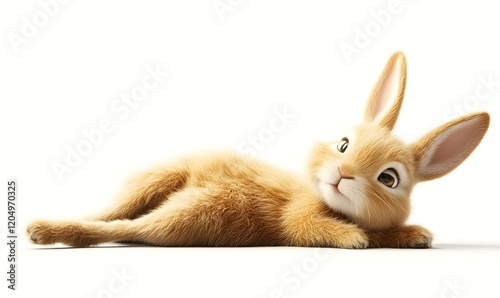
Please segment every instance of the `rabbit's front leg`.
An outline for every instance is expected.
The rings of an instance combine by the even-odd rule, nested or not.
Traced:
[[[367,235],[363,229],[339,217],[334,215],[328,207],[314,197],[309,196],[305,196],[291,201],[283,216],[283,223],[284,245],[310,247],[328,247],[354,249],[360,249],[367,248],[369,244]]]
[[[403,226],[382,230],[372,230],[366,231],[369,238],[369,247],[380,248],[378,247],[399,248],[431,248],[433,236],[427,229],[416,225],[403,225]]]

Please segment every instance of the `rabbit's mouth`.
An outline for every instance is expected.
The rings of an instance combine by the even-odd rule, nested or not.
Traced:
[[[320,197],[332,210],[339,212],[348,216],[356,218],[361,210],[364,208],[364,203],[362,193],[363,185],[363,180],[347,173],[342,173],[338,166],[336,161],[327,161],[316,171],[314,179],[314,183]]]
[[[325,181],[321,179],[317,179],[316,186],[323,201],[333,210],[341,213],[347,216],[352,217],[357,217],[358,212],[362,206],[360,202],[353,201],[351,188],[351,186],[345,183],[348,181],[343,181],[343,179],[334,182],[330,181]]]
[[[354,179],[354,177],[350,176],[346,176],[341,174],[340,177],[340,179],[334,183],[331,183],[331,185],[333,189],[334,193],[341,194],[343,195],[339,188],[339,184],[345,179]]]
[[[340,182],[335,184],[331,183],[330,184],[331,188],[333,191],[333,198],[334,200],[343,199],[349,200],[345,193],[345,185],[341,187]],[[344,191],[344,192],[341,190],[342,188]],[[340,186],[340,189],[339,187]]]
[[[338,186],[338,182],[337,184],[331,184],[332,188],[335,194],[336,193],[341,194],[343,193],[339,190]]]
[[[346,188],[346,184],[345,186],[343,182],[342,184],[342,178],[337,181],[326,181],[322,179],[318,178],[316,186],[320,189],[320,191],[323,197],[327,198],[328,197],[332,200],[337,200],[341,198],[348,199],[345,194]]]

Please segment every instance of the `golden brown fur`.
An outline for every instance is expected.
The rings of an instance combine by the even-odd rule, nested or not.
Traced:
[[[365,121],[355,129],[354,135],[333,142],[317,144],[312,151],[309,163],[310,181],[306,181],[292,174],[256,160],[228,152],[190,156],[171,164],[167,164],[141,174],[129,181],[116,202],[110,209],[91,219],[71,222],[36,221],[27,227],[27,233],[33,242],[39,244],[61,243],[81,247],[107,242],[137,242],[162,246],[320,246],[346,248],[387,247],[410,248],[431,247],[432,233],[421,227],[404,224],[410,212],[410,195],[415,183],[440,177],[450,172],[466,159],[482,139],[488,127],[489,117],[487,113],[470,114],[442,125],[413,144],[407,145],[391,134],[402,104],[406,79],[406,61],[402,53],[396,53],[390,58],[369,99],[365,112]]]

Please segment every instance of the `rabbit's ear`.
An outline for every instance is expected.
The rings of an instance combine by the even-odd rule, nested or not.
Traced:
[[[438,178],[447,174],[453,170],[467,158],[479,144],[488,129],[490,118],[488,113],[483,112],[466,115],[442,125],[434,130],[430,132],[415,143],[411,145],[411,149],[415,157],[417,174],[416,172],[417,179],[423,181]]]
[[[392,130],[396,122],[403,100],[406,82],[406,60],[404,54],[401,52],[397,52],[391,56],[373,89],[368,101],[365,111],[364,120],[370,123],[376,123],[391,130]]]

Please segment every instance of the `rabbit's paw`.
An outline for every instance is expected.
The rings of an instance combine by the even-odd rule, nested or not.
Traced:
[[[422,227],[418,226],[405,226],[406,234],[405,241],[401,241],[403,242],[405,247],[410,248],[430,248],[432,245],[433,236],[428,230]]]
[[[407,225],[384,230],[368,231],[370,242],[370,247],[406,248],[430,248],[432,243],[432,234],[426,229],[422,227],[414,225]]]
[[[363,230],[357,227],[353,226],[342,230],[338,234],[336,238],[336,247],[340,248],[355,249],[363,249],[369,247],[369,241],[367,236]]]
[[[32,242],[36,244],[46,245],[53,244],[57,241],[55,239],[56,233],[54,224],[48,221],[42,221],[36,221],[30,224],[27,228],[27,234]]]

